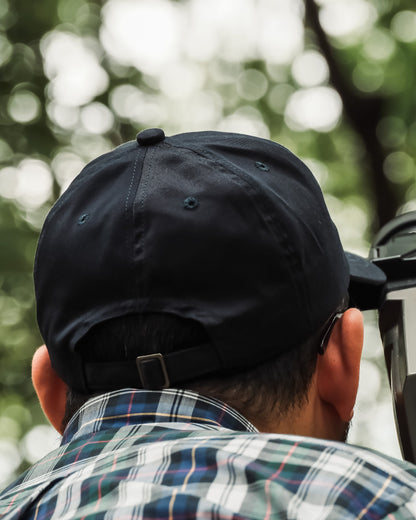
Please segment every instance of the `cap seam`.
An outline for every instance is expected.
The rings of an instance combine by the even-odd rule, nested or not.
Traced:
[[[135,200],[138,192],[142,184],[143,174],[143,168],[148,150],[146,147],[142,156],[141,149],[139,148],[136,153],[136,157],[134,163],[127,195],[125,203],[125,215],[126,221],[129,225],[129,213],[128,205],[131,204],[131,222],[134,233],[126,233],[126,237],[125,237],[127,250],[131,251],[132,261],[134,267],[135,279],[135,284],[134,284],[138,291],[140,290],[140,266],[144,260],[137,261],[136,252],[136,248],[143,248],[144,252],[144,232],[139,233],[137,227],[143,231],[144,227],[144,223],[137,222],[135,207]],[[133,186],[138,175],[138,170],[137,166],[141,155],[142,157],[140,171],[140,175],[137,181],[137,187],[134,197],[132,194]],[[136,237],[140,237],[138,241],[136,241]],[[129,226],[127,225],[125,229],[129,229]],[[134,298],[132,294],[130,298]]]
[[[141,241],[143,245],[142,250],[141,272],[143,272],[146,265],[145,243],[146,229],[145,215],[146,213],[144,206],[148,195],[147,187],[151,176],[145,173],[153,171],[153,164],[155,163],[156,151],[158,147],[166,146],[175,150],[179,147],[175,147],[163,141],[148,148],[142,162],[142,173],[141,180],[137,192],[138,193],[141,185],[142,188],[140,194],[140,204],[138,207],[137,213],[142,216],[142,226]],[[213,341],[209,330],[204,326],[207,333],[218,358],[222,360],[223,358],[222,354],[218,348],[217,344]],[[160,312],[160,310],[152,309],[152,305],[150,308],[148,300],[145,305],[148,312]],[[149,292],[143,284],[142,289],[143,287],[142,295],[146,294],[147,301],[149,298]],[[205,316],[216,317],[212,312],[208,312],[204,309],[203,313]],[[172,314],[181,316],[183,314],[174,312],[170,309],[169,311],[163,311]],[[182,148],[192,152],[192,150],[185,147]],[[148,163],[145,169],[145,162],[147,159]],[[146,280],[148,278],[144,275],[142,279]],[[134,204],[135,208],[138,204]]]
[[[149,161],[149,166],[146,170],[150,170],[153,163],[153,157],[152,155],[153,147],[146,149],[141,166],[141,175],[134,202],[133,203],[133,216],[135,223],[139,222],[142,226],[135,226],[135,237],[140,236],[136,248],[142,251],[141,259],[136,263],[136,254],[133,260],[136,268],[137,286],[139,292],[141,288],[142,297],[146,294],[147,301],[149,299],[149,295],[147,291],[145,291],[145,284],[146,276],[144,276],[144,272],[146,264],[146,243],[145,239],[146,235],[145,208],[144,208],[148,193],[147,189],[148,187],[149,175],[146,175],[145,164],[146,160]],[[137,197],[140,193],[139,205],[137,205]]]

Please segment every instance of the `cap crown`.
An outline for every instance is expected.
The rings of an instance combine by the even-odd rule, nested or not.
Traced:
[[[223,370],[236,370],[258,364],[298,345],[321,326],[348,289],[349,271],[337,231],[329,216],[320,188],[309,169],[288,150],[273,142],[243,135],[215,132],[201,132],[177,135],[166,139],[128,143],[88,164],[55,205],[46,219],[39,242],[35,266],[35,281],[39,326],[49,350],[54,368],[72,388],[87,389],[81,356],[75,352],[76,343],[96,324],[114,317],[137,312],[165,312],[197,320],[206,330]]]

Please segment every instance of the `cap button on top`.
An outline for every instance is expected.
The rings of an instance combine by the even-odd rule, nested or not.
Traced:
[[[142,131],[138,133],[136,138],[139,145],[144,146],[155,144],[164,140],[165,139],[165,135],[163,130],[158,128],[147,129]]]

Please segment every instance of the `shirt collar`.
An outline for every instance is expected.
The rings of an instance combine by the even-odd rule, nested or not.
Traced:
[[[175,423],[176,427],[189,428],[257,432],[256,428],[237,411],[221,401],[186,390],[170,389],[159,391],[124,389],[106,393],[88,400],[74,415],[68,425],[63,435],[62,444],[66,443],[75,438],[102,430],[132,425],[163,423]]]

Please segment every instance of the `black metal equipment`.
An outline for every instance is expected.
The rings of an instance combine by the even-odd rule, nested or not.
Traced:
[[[370,258],[386,274],[387,280],[381,292],[378,304],[379,312],[379,326],[384,349],[385,359],[392,393],[396,427],[403,457],[408,461],[416,462],[416,210],[397,217],[382,227],[375,237],[370,253]]]

